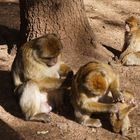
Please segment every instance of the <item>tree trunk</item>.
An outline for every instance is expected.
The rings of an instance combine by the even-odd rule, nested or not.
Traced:
[[[20,5],[21,13],[20,11],[21,20],[21,24],[20,28],[21,34],[21,43],[23,43],[34,38],[38,37],[47,33],[54,33],[59,34],[60,37],[62,41],[64,47],[63,54],[63,59],[68,63],[73,66],[80,65],[94,58],[101,58],[105,59],[103,57],[97,48],[97,43],[94,35],[87,18],[85,14],[84,3],[83,5],[83,0],[20,0]]]

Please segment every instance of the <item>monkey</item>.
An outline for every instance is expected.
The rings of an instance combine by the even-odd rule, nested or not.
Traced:
[[[132,16],[127,19],[126,18],[125,25],[125,37],[124,44],[121,55],[120,54],[119,60],[122,64],[127,66],[132,65],[140,65],[140,29],[138,24],[138,20],[134,17]]]
[[[123,136],[127,136],[129,129],[131,126],[130,119],[129,121],[129,116],[128,116],[131,111],[132,111],[137,107],[136,102],[134,98],[134,96],[132,92],[128,91],[123,91],[124,98],[125,102],[123,103],[118,102],[117,104],[119,108],[119,112],[115,113],[112,112],[110,115],[110,120],[112,127],[113,131],[117,133],[121,133]]]
[[[19,98],[19,104],[22,111],[25,116],[26,120],[47,122],[51,120],[50,119],[49,112],[53,110],[52,109],[56,108],[57,109],[61,108],[64,89],[70,86],[70,85],[67,81],[67,85],[65,84],[64,84],[67,77],[72,77],[73,73],[70,67],[64,63],[61,59],[61,54],[63,47],[61,41],[57,35],[52,33],[40,37],[29,41],[22,45],[19,49],[12,65],[11,71],[15,88],[14,92]]]
[[[94,61],[89,62],[80,68],[74,76],[72,81],[71,94],[71,102],[74,109],[74,111],[75,117],[77,122],[86,126],[93,127],[101,127],[102,125],[99,119],[90,118],[93,113],[102,113],[100,112],[107,113],[111,112],[115,113],[118,112],[118,108],[116,103],[115,105],[115,102],[122,102],[124,101],[123,96],[120,91],[119,80],[119,76],[108,64],[101,62],[97,60],[92,60]],[[111,91],[113,97],[114,103],[105,103],[105,98],[109,91]]]

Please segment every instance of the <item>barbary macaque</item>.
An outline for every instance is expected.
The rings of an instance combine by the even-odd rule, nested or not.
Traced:
[[[102,125],[99,119],[90,118],[93,113],[114,113],[118,112],[118,107],[116,103],[114,102],[122,102],[124,101],[123,96],[120,91],[119,80],[119,76],[109,65],[99,61],[95,60],[93,61],[88,63],[81,67],[73,78],[71,90],[71,102],[73,106],[75,115],[77,122],[78,122],[86,126],[93,127],[99,127]],[[105,97],[106,97],[109,91],[113,94],[112,95],[114,103],[105,103],[106,101]]]
[[[132,16],[127,19],[126,18],[125,25],[125,36],[124,45],[122,50],[122,54],[121,54],[119,59],[123,65],[140,65],[140,29],[138,24],[138,20],[134,17]]]
[[[129,129],[131,126],[130,119],[129,121],[129,116],[128,116],[131,111],[132,111],[137,107],[135,99],[133,94],[132,93],[132,92],[127,91],[123,91],[124,98],[125,102],[121,103],[119,102],[115,104],[117,104],[119,108],[119,112],[115,113],[111,113],[110,116],[110,121],[114,132],[119,133],[120,133],[124,136],[128,135]]]
[[[63,89],[71,85],[66,85],[64,84],[67,77],[71,78],[72,76],[72,72],[69,66],[68,66],[63,62],[61,60],[62,44],[60,40],[57,36],[56,34],[51,34],[51,33],[46,35],[32,40],[22,45],[18,51],[18,52],[14,61],[11,69],[14,83],[15,87],[15,94],[20,96],[19,98],[19,102],[21,109],[24,114],[26,118],[26,120],[33,120],[37,121],[48,122],[49,121],[49,117],[48,113],[54,108],[55,108],[59,109],[62,103],[62,99]]]

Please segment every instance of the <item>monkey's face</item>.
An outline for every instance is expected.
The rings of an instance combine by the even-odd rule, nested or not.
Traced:
[[[126,18],[125,24],[125,28],[127,32],[129,32],[138,28],[138,22],[136,18],[132,16],[133,17],[131,17],[127,19]]]
[[[44,63],[48,66],[50,67],[55,65],[58,61],[58,57],[49,57],[45,58],[41,58]]]
[[[42,37],[38,39],[36,45],[37,43],[36,47],[37,45],[36,49],[37,47],[37,53],[39,57],[42,61],[43,62],[48,66],[52,66],[56,64],[59,56],[61,52],[63,47],[62,48],[62,44],[60,40],[53,34],[49,34],[46,36]]]
[[[121,132],[123,121],[123,119],[119,119],[118,114],[119,113],[111,113],[110,116],[110,121],[114,132],[118,133]]]

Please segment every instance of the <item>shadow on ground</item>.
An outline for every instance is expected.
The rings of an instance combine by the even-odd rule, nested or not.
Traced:
[[[10,140],[8,139],[13,140],[24,140],[21,135],[20,135],[13,129],[7,124],[3,121],[0,119],[0,138],[3,140]]]
[[[21,112],[20,108],[14,97],[13,93],[13,89],[11,76],[10,72],[6,71],[0,71],[0,104],[6,111],[15,116],[18,117],[22,118],[23,116]]]

